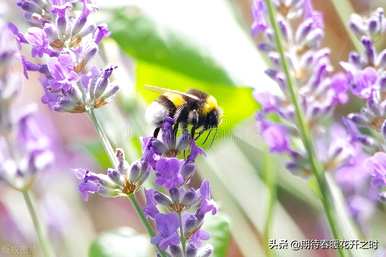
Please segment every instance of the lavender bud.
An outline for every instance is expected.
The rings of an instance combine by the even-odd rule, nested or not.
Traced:
[[[189,244],[186,250],[186,257],[196,257],[197,253],[197,249],[194,245],[190,244]]]
[[[371,64],[374,64],[375,60],[375,49],[373,43],[369,38],[364,36],[361,41],[364,47],[366,52],[367,62]]]
[[[213,250],[211,247],[208,247],[202,251],[201,250],[197,257],[208,257],[212,254]]]
[[[282,33],[283,37],[286,41],[289,41],[290,39],[291,29],[289,25],[283,20],[280,20],[279,23],[279,27]]]
[[[313,26],[313,20],[310,18],[300,24],[296,32],[296,37],[295,35],[296,42],[300,43],[301,42],[306,38],[311,31]]]
[[[380,53],[379,54],[377,60],[377,64],[379,67],[386,68],[386,49],[385,49]]]
[[[155,201],[160,204],[165,206],[169,206],[173,203],[171,201],[167,196],[160,192],[155,192],[154,197]]]
[[[174,203],[179,203],[180,201],[180,193],[178,189],[176,188],[171,188],[169,191],[171,198]]]
[[[381,192],[379,195],[379,199],[382,201],[385,201],[386,203],[386,190],[385,192]]]
[[[186,130],[186,133],[185,131],[179,140],[177,144],[177,147],[176,148],[178,152],[181,152],[185,150],[188,146],[190,142],[190,136],[188,132]]]
[[[385,139],[386,137],[386,120],[384,120],[381,127],[381,132]]]
[[[129,175],[129,180],[132,182],[136,182],[138,180],[141,170],[141,166],[139,162],[136,162],[132,164],[130,168]]]
[[[377,20],[377,17],[374,17],[370,19],[368,23],[368,29],[371,34],[374,34],[378,32],[380,28],[379,20]]]
[[[139,178],[138,177],[138,182],[137,180],[138,185],[142,185],[147,178],[148,178],[150,174],[150,170],[148,169],[144,169],[146,170],[143,170]]]
[[[99,44],[101,40],[109,35],[110,33],[106,24],[102,24],[98,26],[97,27],[97,28],[94,35],[94,42],[97,44]]]
[[[386,75],[384,75],[384,76],[380,78],[379,83],[381,90],[385,90],[386,88]]]
[[[199,224],[197,220],[194,216],[189,216],[185,222],[184,227],[185,231],[188,232],[193,231],[197,228]]]
[[[382,111],[379,109],[378,102],[374,95],[372,96],[368,99],[367,106],[370,111],[376,116],[380,116],[382,115]]]
[[[274,46],[272,44],[263,42],[264,43],[259,43],[258,45],[258,49],[261,51],[265,52],[269,52],[274,50]]]
[[[121,183],[120,174],[119,172],[114,169],[109,168],[107,171],[107,173],[108,177],[116,183],[119,184]]]
[[[320,29],[314,29],[316,30],[312,30],[306,38],[306,44],[311,48],[315,48],[319,47],[321,41],[322,41],[324,34],[322,30]]]
[[[82,61],[85,65],[86,64],[95,56],[98,51],[98,46],[95,44],[91,44],[88,48],[86,52]]]
[[[361,66],[361,59],[360,55],[356,52],[350,52],[349,55],[349,62],[355,65],[356,66]]]
[[[109,79],[112,74],[113,70],[117,67],[114,66],[112,66],[105,69],[102,76],[98,82],[97,83],[94,94],[95,96],[95,98],[99,98],[104,92],[105,91],[108,84]],[[96,47],[97,47],[95,44],[93,45]]]
[[[190,191],[186,192],[182,200],[182,204],[186,206],[190,206],[195,200],[196,198],[196,193],[193,191]]]
[[[172,257],[183,257],[182,251],[181,251],[180,247],[175,245],[171,245],[170,248],[169,248],[172,255]]]
[[[349,26],[352,31],[358,36],[362,36],[362,35],[366,34],[366,28],[363,21],[362,17],[357,14],[352,14],[350,19]]]
[[[190,179],[193,174],[195,170],[195,164],[192,162],[185,162],[182,167],[181,170],[181,174],[183,177],[185,181],[189,179]]]
[[[17,6],[21,8],[23,10],[27,12],[34,13],[40,13],[41,9],[37,4],[31,2],[27,2],[23,0],[17,2]]]
[[[348,118],[356,124],[360,125],[364,125],[368,124],[369,121],[368,120],[366,117],[360,114],[356,113],[352,113],[348,115]]]
[[[97,28],[95,24],[91,24],[89,25],[82,30],[82,31],[77,35],[82,38],[88,35],[88,34],[93,33],[96,29]]]

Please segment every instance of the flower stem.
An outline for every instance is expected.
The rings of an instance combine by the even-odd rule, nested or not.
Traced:
[[[155,235],[154,231],[152,227],[145,216],[143,211],[138,202],[134,194],[129,194],[128,197],[137,214],[146,230],[149,236],[152,237]],[[166,257],[166,255],[157,245],[156,247],[158,252],[161,257]]]
[[[95,114],[94,109],[89,109],[87,112],[89,116],[91,121],[92,121],[97,132],[101,139],[104,147],[107,153],[112,164],[116,167],[118,166],[118,161],[116,158],[114,149],[103,128],[101,124],[97,118]],[[146,218],[143,211],[138,202],[135,196],[136,195],[130,194],[128,197],[131,203],[147,232],[149,236],[149,237],[153,237],[155,234],[153,229],[151,225],[147,219]],[[166,255],[158,246],[156,247],[158,252],[161,257],[166,257]]]
[[[321,201],[332,233],[335,239],[342,239],[337,224],[337,218],[334,209],[332,195],[324,173],[316,156],[314,147],[311,138],[309,129],[305,121],[297,96],[297,89],[293,78],[290,73],[290,69],[285,55],[280,32],[275,15],[275,11],[272,0],[265,0],[268,11],[269,19],[275,35],[275,43],[280,56],[282,67],[286,77],[290,99],[294,106],[297,123],[303,143],[306,149],[313,174],[315,176],[320,192]],[[346,257],[345,252],[341,249],[338,250],[341,257]]]
[[[22,191],[21,191],[23,195],[25,201],[30,215],[37,235],[40,244],[42,249],[42,251],[45,257],[52,257],[56,256],[54,254],[53,249],[48,239],[47,240],[46,232],[43,228],[41,223],[40,222],[34,205],[35,205],[31,197],[30,193],[26,190]]]
[[[263,173],[264,171],[264,175],[265,183],[268,188],[269,197],[268,202],[266,217],[263,234],[264,236],[264,246],[265,252],[267,257],[272,257],[276,256],[274,249],[269,249],[269,242],[271,235],[274,216],[274,211],[277,199],[277,184],[276,177],[277,175],[275,171],[271,166],[271,160],[269,154],[268,149],[264,149],[264,157],[265,155],[264,161],[265,163]]]
[[[107,153],[112,164],[116,167],[118,166],[118,161],[115,156],[115,152],[111,143],[102,126],[97,118],[95,114],[94,109],[89,109],[87,112],[89,116],[89,117],[93,123],[96,130],[98,134],[101,139],[106,152],[108,152]]]
[[[186,241],[185,239],[183,226],[182,215],[180,211],[178,214],[180,226],[180,239],[182,248],[182,252],[183,252],[182,256],[185,257],[186,247]]]

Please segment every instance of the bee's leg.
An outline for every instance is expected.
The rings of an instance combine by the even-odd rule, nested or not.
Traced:
[[[157,138],[160,131],[160,127],[158,127],[154,130],[153,135],[154,136],[152,137]]]
[[[217,126],[215,129],[215,133],[211,141],[211,145],[210,143],[209,148],[212,146],[215,139],[217,135],[218,130]]]
[[[195,136],[194,140],[196,140],[200,138],[200,136],[206,131],[203,129],[200,131],[199,131],[197,136]]]
[[[207,135],[204,140],[203,143],[203,145],[206,143],[212,131],[212,129],[210,129],[207,134]]]
[[[199,125],[199,115],[197,111],[198,110],[192,110],[189,115],[189,119],[191,122],[192,123],[191,138],[194,139],[195,132],[196,130],[199,126],[198,123]]]
[[[176,139],[178,131],[179,124],[178,120],[174,125],[173,130],[173,134]]]

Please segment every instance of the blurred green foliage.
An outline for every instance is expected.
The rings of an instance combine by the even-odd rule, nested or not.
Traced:
[[[212,257],[226,257],[231,237],[230,228],[230,221],[228,217],[223,214],[217,214],[216,216],[212,216],[207,218],[204,225],[204,230],[209,232],[211,236],[209,242],[214,248]]]
[[[154,256],[154,252],[153,254],[151,248],[148,238],[146,236],[139,234],[131,228],[127,227],[122,227],[115,230],[108,232],[102,234],[92,242],[89,251],[89,257],[143,257]]]
[[[152,19],[141,14],[140,12],[117,11],[111,20],[109,26],[112,33],[112,38],[116,40],[120,46],[122,50],[137,60],[141,60],[167,68],[197,79],[214,83],[228,84],[232,85],[233,81],[223,69],[207,55],[207,53],[182,37],[176,33],[158,25]]]

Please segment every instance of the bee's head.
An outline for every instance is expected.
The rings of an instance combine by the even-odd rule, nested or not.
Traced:
[[[217,128],[221,122],[222,118],[222,112],[221,108],[217,107],[208,112],[206,118],[206,127],[209,128]]]
[[[218,105],[216,98],[210,95],[206,98],[205,104],[204,102],[203,110],[206,115],[206,125],[205,123],[206,128],[214,128],[218,127],[221,121],[222,117],[222,111],[220,107]]]

